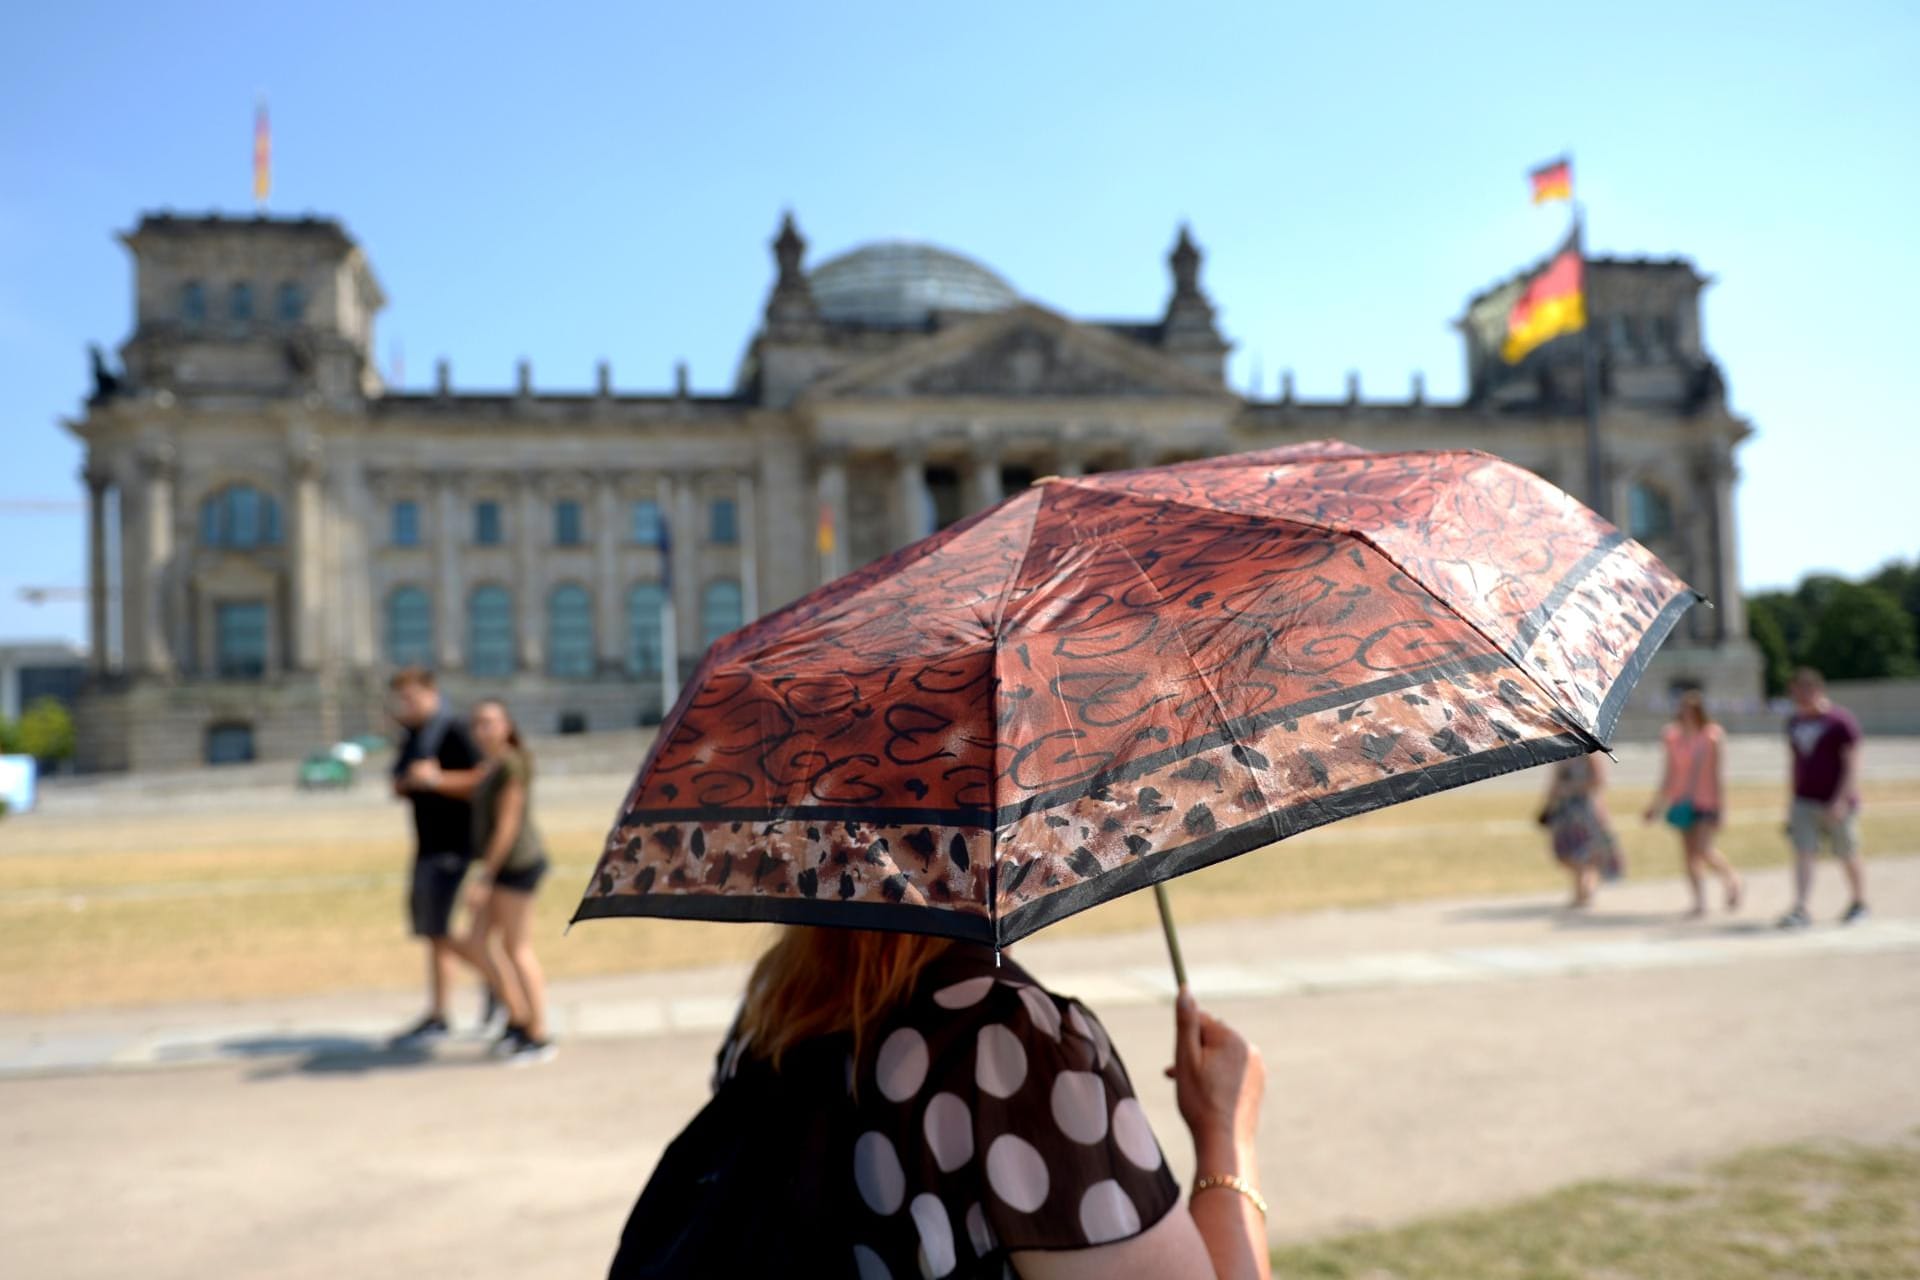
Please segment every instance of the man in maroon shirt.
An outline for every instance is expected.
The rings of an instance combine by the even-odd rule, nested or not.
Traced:
[[[1796,708],[1786,725],[1792,759],[1791,775],[1793,791],[1787,829],[1795,852],[1795,903],[1778,922],[1783,930],[1809,926],[1808,903],[1815,861],[1823,839],[1840,861],[1851,890],[1851,903],[1841,918],[1842,924],[1851,924],[1867,915],[1863,866],[1858,847],[1858,761],[1861,730],[1854,715],[1828,701],[1822,674],[1807,667],[1796,671],[1788,690]]]

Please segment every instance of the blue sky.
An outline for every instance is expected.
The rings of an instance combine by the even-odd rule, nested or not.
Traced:
[[[257,93],[272,103],[275,212],[337,215],[363,241],[392,300],[379,337],[383,364],[399,349],[414,385],[445,355],[460,387],[505,387],[524,356],[542,388],[583,388],[606,357],[621,389],[664,388],[684,358],[698,390],[727,387],[771,277],[766,241],[791,206],[818,258],[875,237],[922,237],[981,258],[1027,295],[1076,315],[1153,316],[1169,290],[1164,258],[1178,222],[1191,220],[1235,355],[1234,382],[1293,368],[1301,395],[1337,395],[1354,369],[1367,395],[1402,397],[1420,369],[1433,396],[1458,395],[1463,378],[1451,321],[1469,294],[1552,245],[1565,213],[1528,205],[1527,167],[1570,147],[1597,251],[1692,255],[1711,276],[1705,336],[1759,435],[1742,453],[1744,574],[1750,587],[1783,583],[1817,566],[1852,572],[1919,551],[1920,392],[1910,375],[1919,292],[1920,9],[1903,4],[1245,4],[373,5],[284,6],[245,4],[7,6],[0,16],[0,415],[0,638],[84,633],[79,604],[24,605],[21,584],[80,585],[85,567],[78,449],[58,425],[87,391],[85,344],[123,341],[129,321],[129,261],[111,237],[147,209],[248,211],[251,110]]]

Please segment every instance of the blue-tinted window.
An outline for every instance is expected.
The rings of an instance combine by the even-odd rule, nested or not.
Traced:
[[[427,592],[419,587],[406,586],[395,589],[387,598],[385,616],[385,648],[388,662],[394,666],[429,665],[433,662],[433,626],[431,601]]]
[[[658,675],[664,668],[664,642],[662,623],[666,596],[662,587],[655,583],[640,583],[630,589],[627,600],[627,633],[626,665],[628,673],[635,676]]]
[[[553,506],[554,528],[554,544],[560,546],[578,546],[584,542],[584,524],[581,504],[577,500],[565,499],[554,502]]]
[[[254,309],[251,286],[245,282],[236,282],[230,287],[228,297],[228,318],[235,323],[247,323],[253,319]]]
[[[473,540],[477,545],[490,546],[501,544],[503,535],[500,504],[493,500],[484,500],[475,503],[473,510],[474,518]]]
[[[274,497],[250,486],[236,485],[222,490],[206,499],[200,509],[200,540],[204,546],[244,550],[280,544],[282,534],[279,504]]]
[[[205,323],[207,316],[207,304],[205,288],[200,281],[189,281],[182,286],[180,298],[180,316],[183,323],[190,327],[199,327]]]
[[[506,588],[495,585],[485,585],[475,589],[469,597],[466,666],[469,674],[484,677],[503,677],[512,674],[515,666],[515,644],[512,596]]]
[[[742,626],[743,602],[742,591],[739,583],[729,579],[720,579],[709,583],[703,592],[701,607],[701,624],[702,646],[709,646],[725,634]]]
[[[547,649],[549,675],[564,678],[587,678],[593,675],[595,663],[591,597],[585,587],[567,583],[554,589],[549,598]]]
[[[215,606],[215,658],[217,674],[222,678],[241,679],[258,679],[265,675],[268,651],[268,619],[266,603],[260,601],[219,602]]]
[[[729,499],[716,499],[709,504],[709,542],[719,545],[732,545],[738,541],[736,501]]]
[[[1673,515],[1671,505],[1664,493],[1646,484],[1633,484],[1628,492],[1628,533],[1637,540],[1644,541],[1665,537],[1673,531]]]
[[[250,762],[256,758],[252,726],[244,723],[224,723],[210,726],[207,730],[205,744],[205,763],[215,765]]]
[[[305,308],[305,297],[301,287],[297,282],[287,281],[279,286],[276,295],[276,316],[282,324],[296,324],[304,318]]]
[[[410,547],[419,545],[420,535],[419,504],[412,500],[401,500],[393,503],[390,510],[390,544],[397,547]]]
[[[631,505],[631,538],[636,545],[658,546],[661,540],[662,522],[659,504],[652,500],[637,500]]]

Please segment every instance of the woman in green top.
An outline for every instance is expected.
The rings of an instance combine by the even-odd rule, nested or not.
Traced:
[[[415,781],[449,795],[471,799],[474,826],[473,847],[481,863],[470,891],[470,902],[491,986],[507,1007],[510,1022],[494,1049],[497,1055],[519,1062],[544,1061],[554,1053],[548,1034],[544,976],[530,941],[535,890],[550,864],[531,815],[531,758],[504,703],[488,698],[475,705],[470,716],[470,733],[484,758],[476,769],[457,771],[421,769]]]

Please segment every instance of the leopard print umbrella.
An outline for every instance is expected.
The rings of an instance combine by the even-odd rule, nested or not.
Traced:
[[[1513,770],[1601,749],[1650,656],[1698,596],[1643,547],[1537,475],[1479,451],[1373,453],[1330,442],[1147,469],[1048,481],[830,584],[714,644],[686,686],[629,792],[575,919],[627,915],[828,924],[922,932],[1006,945],[1072,912],[1335,820]]]

